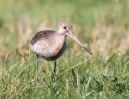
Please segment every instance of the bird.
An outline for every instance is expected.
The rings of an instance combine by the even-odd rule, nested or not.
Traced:
[[[40,57],[47,61],[54,61],[54,69],[52,75],[52,77],[53,79],[56,74],[56,63],[57,59],[61,57],[63,54],[66,48],[66,37],[69,36],[71,38],[77,43],[91,55],[93,54],[74,36],[73,32],[73,28],[71,24],[65,21],[60,21],[62,22],[59,22],[55,31],[53,30],[42,30],[36,33],[32,38],[30,43],[31,47],[31,49],[36,55],[36,84],[38,81],[38,58]]]

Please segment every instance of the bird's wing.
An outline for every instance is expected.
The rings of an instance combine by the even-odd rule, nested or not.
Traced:
[[[55,32],[56,31],[48,30],[42,30],[44,31],[40,31],[35,34],[31,41],[31,45],[35,44],[37,41],[42,40],[46,40],[50,38],[51,38],[51,37]]]

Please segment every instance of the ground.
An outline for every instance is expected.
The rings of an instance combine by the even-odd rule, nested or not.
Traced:
[[[11,99],[15,98],[22,99],[69,99],[73,98],[76,99],[129,99],[129,19],[128,17],[129,1],[125,0],[69,0],[42,0],[27,0],[29,1],[21,0],[0,0],[0,62],[0,99]],[[92,56],[85,52],[81,47],[68,37],[67,38],[67,47],[65,52],[63,56],[58,60],[57,65],[57,73],[56,78],[53,83],[51,79],[51,75],[53,70],[53,62],[44,61],[41,57],[39,60],[39,83],[35,84],[35,57],[34,53],[30,49],[30,40],[38,30],[51,29],[55,30],[57,25],[59,21],[66,21],[72,24],[73,26],[74,35],[86,46],[88,47],[93,54]]]

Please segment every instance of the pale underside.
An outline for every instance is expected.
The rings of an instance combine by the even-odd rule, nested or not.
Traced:
[[[48,36],[46,40],[45,37],[43,37],[38,40],[33,44],[31,44],[31,48],[33,52],[37,55],[42,57],[44,59],[48,61],[51,61],[56,60],[64,53],[66,45],[65,39],[67,38],[64,36],[59,35],[54,32],[54,35],[49,35],[49,38]],[[32,41],[34,39],[33,37]],[[48,31],[47,33],[49,33]]]

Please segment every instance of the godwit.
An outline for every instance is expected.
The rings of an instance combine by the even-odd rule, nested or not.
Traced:
[[[67,22],[59,22],[57,27],[56,31],[50,30],[45,30],[37,32],[34,36],[31,41],[31,47],[32,51],[36,54],[36,83],[38,80],[38,60],[39,56],[43,58],[45,60],[50,61],[54,61],[54,65],[53,78],[56,73],[56,60],[64,53],[66,46],[66,36],[69,36],[70,37],[76,42],[83,48],[91,55],[93,54],[85,47],[85,46],[81,44],[78,40],[73,34],[73,29],[71,24]]]

